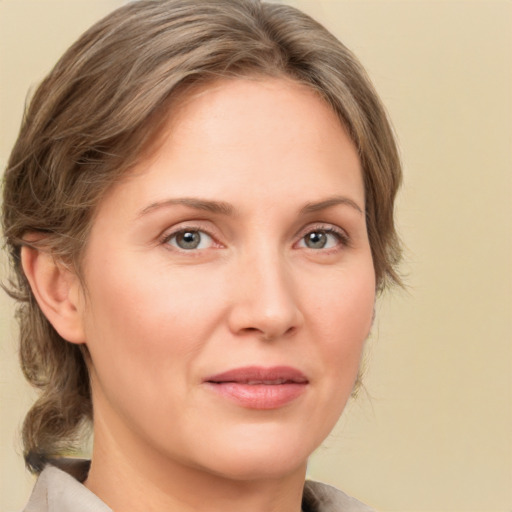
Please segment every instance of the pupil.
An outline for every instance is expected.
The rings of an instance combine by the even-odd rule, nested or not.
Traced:
[[[310,248],[323,248],[326,244],[327,238],[325,234],[326,233],[318,232],[314,232],[307,235],[306,241],[306,245]]]
[[[198,232],[185,232],[177,237],[177,242],[180,247],[184,249],[196,249],[200,242],[200,236]]]

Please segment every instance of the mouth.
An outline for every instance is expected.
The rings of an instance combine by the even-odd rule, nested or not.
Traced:
[[[240,406],[251,409],[276,409],[289,404],[301,396],[305,391],[309,383],[308,379],[302,372],[295,368],[286,366],[266,367],[249,366],[226,371],[206,378],[203,383],[210,389],[222,397],[235,403]]]

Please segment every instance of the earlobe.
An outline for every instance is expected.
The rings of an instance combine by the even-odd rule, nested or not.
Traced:
[[[27,246],[21,248],[21,260],[24,272],[28,280],[34,295],[42,312],[62,338],[72,343],[85,343],[82,314],[83,306],[81,302],[80,283],[78,277],[61,263],[56,260],[52,254],[46,251]]]

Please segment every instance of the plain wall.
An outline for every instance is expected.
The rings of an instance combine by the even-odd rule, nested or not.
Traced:
[[[385,296],[377,306],[377,320],[368,347],[367,392],[349,405],[337,429],[310,460],[309,475],[339,487],[382,511],[508,512],[512,511],[512,150],[512,2],[485,0],[452,1],[388,0],[300,0],[290,2],[318,18],[361,58],[388,108],[401,145],[406,177],[397,210],[399,228],[406,246],[404,270],[408,289]],[[0,0],[0,165],[3,170],[21,120],[26,93],[43,77],[67,46],[95,20],[123,2],[111,0]],[[22,417],[33,396],[17,369],[16,331],[11,300],[0,295],[0,510],[8,512],[20,509],[34,481],[24,470],[17,435]],[[5,265],[0,274],[5,279]]]

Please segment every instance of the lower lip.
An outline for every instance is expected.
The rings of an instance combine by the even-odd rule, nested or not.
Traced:
[[[215,392],[233,401],[246,408],[264,410],[276,409],[284,406],[292,402],[304,393],[308,383],[288,383],[272,385],[262,384],[251,385],[242,383],[232,382],[224,382],[218,383],[208,382],[207,385]]]

